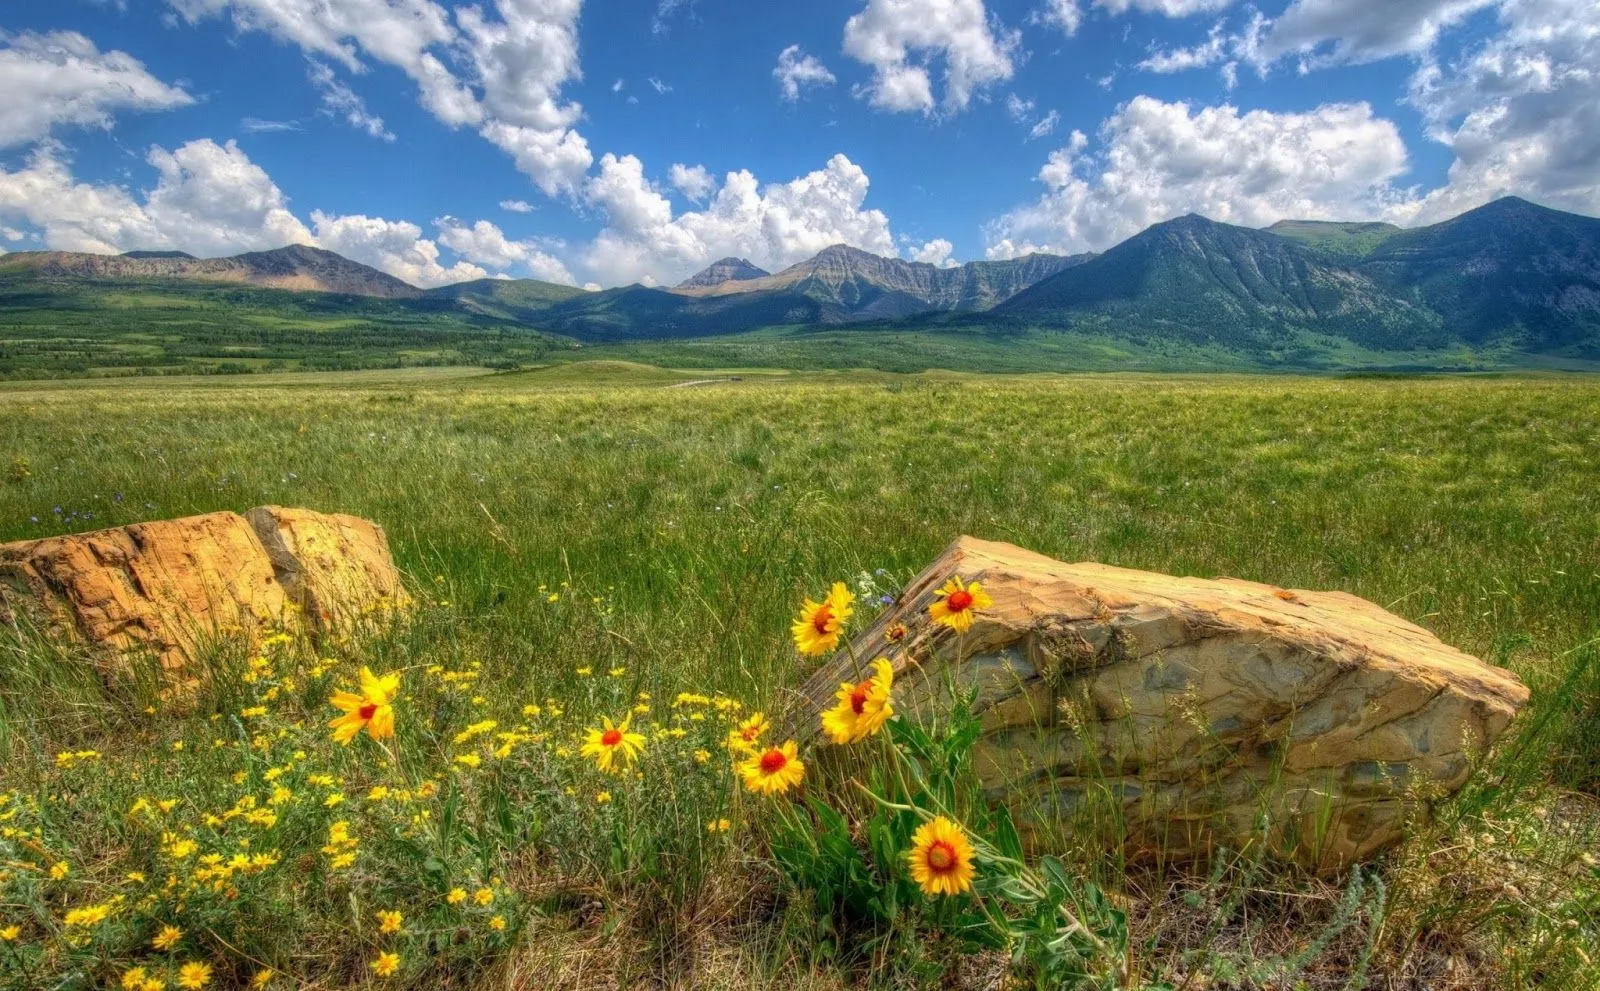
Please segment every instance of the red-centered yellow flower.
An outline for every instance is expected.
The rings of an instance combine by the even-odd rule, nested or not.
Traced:
[[[960,576],[951,578],[936,594],[938,598],[929,606],[929,616],[933,620],[963,634],[971,629],[975,611],[987,608],[993,604],[993,600],[983,589],[979,582],[963,583]]]
[[[873,676],[854,684],[842,683],[836,694],[836,706],[821,713],[821,724],[824,731],[835,744],[857,743],[876,733],[894,713],[890,698],[893,679],[893,668],[888,660],[880,658],[872,663]]]
[[[821,603],[806,599],[791,628],[797,650],[803,655],[811,656],[827,653],[836,649],[845,624],[852,614],[854,597],[843,582],[836,582]]]
[[[609,718],[603,717],[603,729],[588,729],[585,742],[580,749],[580,755],[593,758],[602,771],[619,773],[637,759],[643,748],[645,737],[629,730],[632,712],[618,724],[613,724]]]
[[[400,677],[398,673],[391,673],[378,678],[364,665],[360,673],[360,694],[342,691],[335,692],[329,701],[345,714],[329,722],[335,741],[347,745],[365,728],[372,739],[378,740],[394,736],[394,716],[392,701],[399,687]]]
[[[762,712],[755,712],[728,732],[727,743],[730,750],[752,753],[766,732],[770,730],[770,722]]]
[[[798,758],[797,745],[791,740],[757,753],[753,753],[736,768],[749,792],[765,794],[780,794],[800,784],[804,775],[804,763]]]
[[[944,816],[939,816],[917,828],[912,839],[913,845],[907,856],[911,876],[927,896],[955,895],[970,889],[975,872],[972,846],[960,827]]]

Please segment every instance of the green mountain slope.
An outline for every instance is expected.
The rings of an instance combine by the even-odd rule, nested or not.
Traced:
[[[431,289],[424,294],[427,299],[448,302],[466,312],[515,322],[536,323],[538,315],[555,305],[585,296],[585,291],[576,287],[528,279],[482,279]]]
[[[1099,256],[1038,283],[995,309],[994,315],[1009,322],[1039,328],[1122,334],[1136,340],[1164,337],[1242,349],[1269,349],[1280,346],[1300,331],[1336,335],[1365,346],[1383,348],[1436,346],[1444,341],[1439,317],[1350,266],[1344,259],[1267,232],[1228,225],[1191,215],[1152,227]]]
[[[1362,261],[1361,271],[1441,315],[1452,332],[1470,343],[1485,343],[1506,338],[1533,352],[1559,351],[1600,358],[1600,220],[1542,207],[1510,196],[1433,226],[1404,231],[1389,238]]]
[[[1379,222],[1344,222],[1305,220],[1281,220],[1267,228],[1268,232],[1294,240],[1329,253],[1355,258],[1364,257],[1390,237],[1404,229],[1392,224]]]

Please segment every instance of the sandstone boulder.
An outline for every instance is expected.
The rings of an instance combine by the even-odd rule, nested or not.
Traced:
[[[1474,758],[1501,735],[1529,696],[1517,677],[1449,647],[1427,631],[1350,594],[1282,589],[1239,580],[1179,578],[1094,564],[1068,564],[1011,546],[964,537],[953,543],[851,647],[862,662],[885,655],[896,667],[896,707],[910,718],[925,719],[950,703],[952,689],[975,690],[984,730],[974,757],[987,793],[1012,807],[1021,828],[1037,842],[1053,831],[1097,829],[1139,853],[1188,859],[1225,847],[1237,851],[1265,842],[1276,853],[1328,870],[1366,858],[1401,838],[1405,821],[1466,783]],[[953,575],[981,582],[994,601],[964,637],[929,621],[926,610],[937,589]],[[854,680],[855,663],[847,650],[836,656],[801,689],[811,712],[824,707],[841,681]],[[897,623],[910,631],[898,644],[884,636]]]
[[[178,675],[199,646],[220,636],[253,636],[265,628],[302,629],[314,634],[328,634],[374,612],[409,605],[380,526],[355,517],[260,506],[244,515],[225,512],[0,545],[0,620],[9,623],[24,619],[53,633],[89,643],[109,663],[139,652],[156,654],[165,669]]]

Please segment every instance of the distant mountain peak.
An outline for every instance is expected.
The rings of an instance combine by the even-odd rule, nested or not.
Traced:
[[[726,283],[747,281],[768,276],[769,272],[754,265],[746,259],[730,256],[718,260],[689,278],[678,284],[677,288],[711,287]]]
[[[184,259],[193,260],[196,256],[183,251],[175,250],[132,250],[122,253],[121,257],[136,259]]]

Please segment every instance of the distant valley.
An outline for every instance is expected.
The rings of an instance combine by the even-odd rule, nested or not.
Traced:
[[[1600,361],[1600,221],[1508,197],[1434,226],[1405,230],[1388,224],[1287,220],[1257,231],[1189,215],[1156,225],[1099,255],[1035,255],[945,267],[882,257],[840,244],[773,274],[739,258],[723,258],[674,288],[631,286],[594,292],[532,280],[490,279],[423,290],[326,250],[301,246],[205,260],[173,252],[137,252],[116,256],[33,251],[0,256],[0,376],[11,377],[442,363],[512,365],[612,353],[692,366],[725,363],[835,366],[845,359],[879,367],[1070,368],[1074,367],[1267,368],[1566,366]]]

